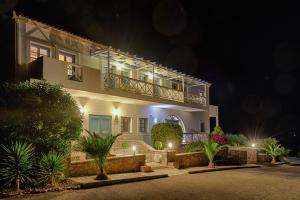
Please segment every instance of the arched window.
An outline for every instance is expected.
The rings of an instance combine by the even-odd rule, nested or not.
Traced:
[[[182,129],[183,133],[185,133],[185,126],[182,120],[177,116],[173,115],[170,115],[165,118],[165,122],[176,124],[180,125]]]

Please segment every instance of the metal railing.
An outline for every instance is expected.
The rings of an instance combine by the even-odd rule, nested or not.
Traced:
[[[111,73],[106,73],[104,77],[104,84],[105,88],[118,89],[119,89],[130,92],[147,96],[154,96],[159,98],[171,100],[175,101],[184,102],[184,95],[182,91],[175,90],[171,88],[166,87],[144,81],[139,80],[128,77],[123,76]]]
[[[185,97],[183,91],[177,90],[163,86],[132,78],[112,73],[106,73],[104,76],[104,87],[107,88],[114,89],[118,89],[141,95],[158,97],[158,98],[170,100],[180,102],[185,102],[205,105],[206,101],[205,97],[195,95],[187,94]]]
[[[185,98],[185,102],[190,103],[205,105],[206,105],[206,97],[199,95],[190,94],[186,94]]]

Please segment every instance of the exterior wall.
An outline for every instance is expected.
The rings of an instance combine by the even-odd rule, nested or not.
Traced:
[[[218,106],[213,105],[209,105],[209,117],[215,117],[216,119],[216,125],[219,125],[219,113]]]
[[[228,152],[228,154],[234,158],[235,160],[239,161],[240,164],[256,164],[257,162],[257,153],[256,149],[245,147],[236,147],[238,148],[231,147]]]
[[[164,108],[160,108],[153,106],[143,106],[131,104],[117,103],[112,102],[92,99],[84,99],[84,101],[80,98],[75,97],[79,105],[84,106],[86,110],[84,115],[83,126],[85,129],[89,129],[88,119],[89,121],[89,114],[100,115],[108,115],[113,116],[112,125],[113,129],[113,133],[120,133],[120,117],[124,116],[131,117],[131,131],[130,135],[140,136],[145,139],[148,144],[150,141],[150,132],[151,128],[155,123],[164,122],[165,118],[170,115],[174,115],[180,118],[184,124],[186,131],[191,130],[200,131],[200,121],[204,121],[206,124],[206,128],[207,132],[209,131],[208,122],[208,114],[206,111],[198,112],[191,112],[183,111],[172,109]],[[148,118],[148,126],[147,133],[139,133],[138,128],[138,118]],[[113,109],[118,109],[120,113],[117,121],[113,115]]]

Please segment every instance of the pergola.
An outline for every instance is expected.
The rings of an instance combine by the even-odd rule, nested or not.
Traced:
[[[174,80],[181,83],[183,92],[185,87],[187,90],[191,87],[211,85],[207,82],[198,78],[195,78],[191,76],[165,66],[160,65],[155,62],[149,60],[145,60],[144,58],[129,54],[128,52],[124,52],[119,49],[115,49],[109,46],[102,46],[94,47],[94,49],[90,51],[91,56],[96,56],[98,55],[106,58],[107,62],[108,72],[111,67],[111,63],[112,61],[120,63],[129,65],[133,69],[139,71],[141,70],[146,71],[150,74],[152,74],[152,83],[154,83],[155,77],[159,76],[165,79],[170,80]]]

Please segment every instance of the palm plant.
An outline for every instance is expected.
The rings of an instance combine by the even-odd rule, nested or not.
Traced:
[[[208,139],[207,141],[203,143],[202,151],[205,153],[209,160],[209,164],[208,167],[210,168],[214,168],[215,166],[213,161],[215,156],[223,147],[224,146],[216,142],[211,139]]]
[[[40,178],[42,182],[46,182],[50,184],[51,186],[55,186],[57,182],[58,179],[62,176],[64,169],[65,156],[62,154],[58,153],[54,151],[49,151],[48,154],[42,154],[42,156],[39,162],[39,174],[41,178]]]
[[[276,159],[279,155],[280,156],[284,153],[284,149],[281,145],[276,142],[277,143],[270,143],[265,146],[264,150],[270,155],[272,159],[271,163],[273,164],[276,163]]]
[[[15,191],[16,193],[20,193],[20,184],[22,184],[25,182],[30,180],[29,176],[33,168],[33,163],[34,149],[31,144],[29,144],[19,141],[15,141],[17,142],[13,142],[10,146],[1,145],[4,152],[4,156],[0,164],[0,180],[5,182],[8,186],[14,184],[15,186]]]
[[[116,139],[121,134],[115,135],[117,136],[109,135],[102,136],[95,134],[97,133],[92,133],[87,130],[88,136],[81,136],[77,145],[76,149],[86,153],[94,159],[99,169],[99,172],[96,177],[96,180],[103,180],[108,179],[107,175],[104,168],[108,156],[111,148]]]

